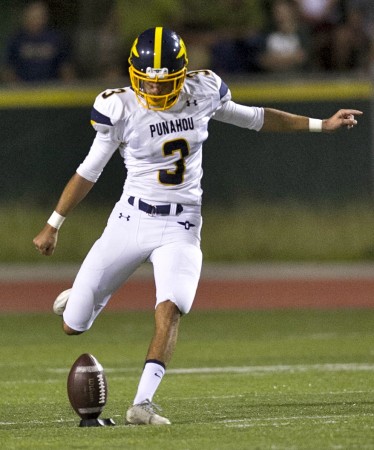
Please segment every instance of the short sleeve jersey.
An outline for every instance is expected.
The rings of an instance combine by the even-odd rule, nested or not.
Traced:
[[[177,103],[169,109],[164,111],[149,110],[140,105],[133,90],[129,88],[107,90],[97,96],[92,112],[91,122],[98,133],[88,155],[77,171],[82,176],[93,181],[97,179],[106,163],[117,148],[123,157],[127,172],[123,195],[137,197],[150,201],[168,202],[197,205],[201,204],[202,191],[201,187],[202,169],[202,146],[208,135],[208,122],[226,101],[231,100],[231,94],[225,83],[213,72],[203,70],[188,73]]]

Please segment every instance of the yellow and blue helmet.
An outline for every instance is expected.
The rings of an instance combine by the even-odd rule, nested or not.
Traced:
[[[137,96],[138,101],[145,107],[152,110],[166,110],[175,104],[177,100],[184,83],[186,75],[188,62],[186,48],[182,39],[173,31],[163,27],[155,27],[147,30],[140,34],[135,40],[131,49],[129,60],[129,69],[131,84]],[[144,87],[144,82],[161,83],[160,87],[167,85],[168,89],[161,89],[162,93],[146,93]]]

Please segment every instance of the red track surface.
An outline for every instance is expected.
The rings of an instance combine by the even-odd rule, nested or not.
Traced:
[[[366,278],[326,279],[275,279],[223,280],[201,279],[195,302],[194,309],[207,310],[230,309],[260,309],[283,308],[361,308],[374,307],[374,278]],[[68,279],[64,281],[0,281],[0,312],[50,311],[53,301],[59,292],[69,287],[72,280]],[[155,294],[154,281],[150,278],[130,281],[113,296],[107,308],[113,310],[138,310],[153,309]]]

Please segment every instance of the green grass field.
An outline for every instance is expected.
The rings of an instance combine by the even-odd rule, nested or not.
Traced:
[[[174,358],[154,400],[163,407],[163,413],[174,423],[169,427],[130,427],[123,425],[123,415],[135,392],[144,356],[153,329],[152,312],[120,313],[104,312],[88,333],[77,337],[66,337],[61,331],[58,317],[48,314],[0,314],[1,345],[0,350],[1,377],[0,444],[2,449],[205,449],[314,449],[374,449],[374,310],[342,310],[336,311],[290,310],[291,311],[193,312],[182,320],[179,344]],[[94,354],[105,368],[109,389],[109,398],[102,417],[113,417],[118,426],[105,428],[78,428],[79,419],[70,406],[66,391],[67,374],[76,357],[85,352]]]

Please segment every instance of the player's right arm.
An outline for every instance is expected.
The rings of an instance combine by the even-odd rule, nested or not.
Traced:
[[[67,184],[62,193],[54,211],[62,217],[66,217],[71,211],[76,206],[85,198],[95,183],[84,178],[77,173],[76,172]],[[34,238],[33,242],[36,248],[42,255],[49,256],[53,254],[57,243],[58,233],[58,228],[46,223],[44,227],[38,235]]]
[[[100,176],[103,169],[121,142],[117,138],[114,125],[122,113],[123,107],[116,94],[124,93],[124,88],[112,91],[106,91],[98,96],[92,109],[91,122],[97,133],[89,153],[65,187],[56,206],[55,210],[39,234],[33,240],[35,247],[42,255],[49,256],[53,254],[56,247],[58,235],[58,230],[67,216],[86,196],[92,188]]]

